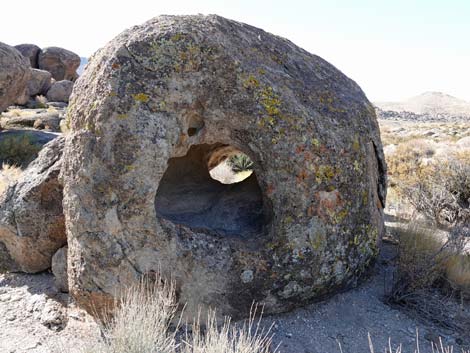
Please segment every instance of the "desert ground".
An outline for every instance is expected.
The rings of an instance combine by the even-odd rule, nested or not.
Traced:
[[[394,351],[402,344],[403,352],[414,352],[418,335],[421,352],[431,351],[431,343],[440,344],[440,338],[445,346],[454,346],[454,352],[470,348],[470,303],[464,298],[433,288],[431,292],[445,314],[442,318],[426,315],[409,307],[387,303],[387,298],[397,272],[399,234],[396,229],[404,228],[413,210],[391,188],[386,211],[386,221],[387,231],[378,260],[371,266],[369,273],[354,289],[337,294],[286,314],[266,316],[261,321],[262,327],[270,328],[273,336],[273,347],[278,347],[278,352],[293,353],[348,352],[363,352],[369,349],[368,334],[378,352],[389,348],[389,341]],[[6,273],[0,275],[0,351],[11,353],[33,352],[38,353],[70,351],[99,339],[100,326],[84,311],[78,308],[68,294],[60,292],[54,282],[54,276],[49,270],[38,274]],[[432,146],[438,155],[446,155],[451,151],[470,150],[470,123],[463,121],[444,121],[422,122],[418,121],[379,119],[386,157],[391,156],[400,144],[415,141]],[[12,172],[4,168],[2,178],[11,178]],[[228,165],[224,165],[218,173],[230,179],[230,174],[222,172]],[[17,116],[27,116],[31,113],[14,110]],[[13,114],[4,113],[2,119],[7,122]]]

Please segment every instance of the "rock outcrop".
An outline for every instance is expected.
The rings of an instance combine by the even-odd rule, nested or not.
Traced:
[[[55,81],[47,92],[46,97],[49,101],[60,102],[68,102],[70,96],[72,92],[74,83],[71,81],[65,80],[61,80],[63,81]]]
[[[67,136],[62,174],[64,185],[64,204],[69,252],[69,289],[79,304],[89,309],[102,309],[113,300],[113,294],[144,276],[159,271],[176,282],[179,301],[186,304],[185,314],[191,317],[201,308],[215,307],[220,315],[229,314],[237,318],[248,315],[253,300],[265,305],[265,313],[284,312],[354,284],[375,257],[383,225],[386,168],[374,109],[358,85],[324,60],[281,38],[254,27],[215,16],[161,16],[125,31],[93,56],[85,72],[76,82],[68,112],[71,131]],[[208,161],[217,159],[212,154],[228,145],[248,155],[254,163],[254,174],[239,184],[225,185],[210,179]]]
[[[40,152],[38,156],[23,173],[18,181],[10,186],[0,197],[0,259],[0,264],[5,270],[33,273],[45,270],[51,267],[51,258],[66,242],[64,219],[62,208],[62,187],[57,178],[61,167],[61,159],[64,140],[61,136],[46,145]]]
[[[27,88],[28,96],[32,97],[38,95],[46,95],[46,94],[51,86],[52,82],[51,81],[52,75],[48,71],[36,69],[31,69],[31,77],[27,84]]]
[[[29,59],[31,67],[34,68],[38,68],[38,58],[39,54],[41,51],[40,47],[34,44],[19,44],[21,45],[16,45],[15,47],[22,55],[28,59]]]
[[[78,76],[76,71],[80,64],[80,58],[77,54],[65,49],[57,47],[49,47],[43,49],[40,53],[38,59],[38,64],[40,69],[48,71],[52,74],[52,76],[56,81],[67,80],[74,81]]]
[[[54,275],[55,285],[59,291],[66,293],[68,292],[67,264],[67,245],[57,250],[57,251],[52,258],[51,270]]]
[[[31,74],[29,61],[16,49],[10,46],[0,42],[0,112],[5,110],[9,106],[16,103],[23,104],[28,100],[27,91],[27,83]]]

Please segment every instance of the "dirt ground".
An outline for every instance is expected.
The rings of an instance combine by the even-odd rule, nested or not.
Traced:
[[[417,320],[405,311],[392,308],[383,302],[384,291],[392,276],[395,250],[393,245],[384,244],[381,255],[371,271],[371,276],[355,289],[338,294],[329,299],[286,314],[267,317],[262,320],[262,325],[266,327],[273,325],[274,342],[281,353],[340,353],[339,343],[344,353],[361,353],[368,352],[368,334],[370,334],[377,352],[384,352],[390,337],[395,348],[400,342],[403,346],[403,352],[414,352],[416,344],[416,329],[419,333],[422,353],[431,352],[431,342],[441,336],[446,345],[454,345],[454,352],[460,352],[460,348],[470,349],[462,343],[468,337],[425,320]],[[39,353],[66,352],[68,348],[75,348],[98,337],[100,329],[87,314],[75,307],[68,296],[57,291],[54,287],[52,274],[44,273],[36,275],[16,274],[0,274],[0,353]],[[448,315],[455,315],[455,310],[463,312],[457,314],[470,320],[470,306],[466,304],[460,307],[455,303],[451,304],[454,311]]]
[[[368,334],[370,334],[376,352],[384,352],[391,338],[393,348],[402,343],[403,353],[416,352],[416,331],[419,331],[420,353],[431,352],[431,342],[442,338],[444,344],[454,346],[454,352],[458,353],[464,349],[470,351],[470,328],[466,333],[439,326],[431,320],[414,316],[404,309],[393,308],[383,303],[384,295],[392,280],[396,250],[394,244],[384,243],[380,256],[366,279],[356,288],[286,314],[265,317],[262,321],[263,326],[272,328],[275,346],[279,346],[279,353],[362,353],[369,352]],[[42,273],[37,275],[17,274],[0,274],[0,353],[48,353],[67,352],[99,338],[99,327],[90,316],[76,307],[68,295],[59,292],[54,286],[52,273]],[[468,124],[454,123],[414,123],[398,121],[380,121],[384,145],[392,145],[416,136],[434,140],[438,143],[456,143],[470,135]],[[470,327],[470,302],[459,303],[451,298],[441,298],[451,320],[456,320]]]

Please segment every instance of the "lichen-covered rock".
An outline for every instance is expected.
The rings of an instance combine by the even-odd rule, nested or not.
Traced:
[[[2,258],[0,265],[5,269],[11,271],[21,271],[32,273],[42,271],[51,267],[51,258],[66,242],[64,219],[62,208],[62,187],[57,178],[60,170],[62,152],[64,141],[63,137],[58,137],[44,146],[38,156],[23,173],[18,181],[10,186],[0,197],[0,254]]]
[[[14,46],[16,50],[17,49],[22,55],[28,59],[29,59],[31,67],[34,68],[38,68],[38,58],[39,54],[41,51],[40,47],[34,44],[22,44]]]
[[[31,96],[41,95],[45,95],[51,86],[52,82],[51,81],[52,75],[48,71],[36,69],[31,69],[31,77],[27,84],[28,90],[28,95]]]
[[[67,80],[63,80],[61,81],[57,81],[53,83],[47,92],[46,97],[49,101],[60,102],[68,102],[73,89],[73,82]]]
[[[38,65],[40,69],[48,71],[52,74],[52,76],[56,81],[65,80],[74,81],[78,76],[76,71],[80,64],[80,58],[77,54],[65,49],[57,47],[47,47],[40,52],[38,58]]]
[[[374,109],[357,84],[325,61],[285,40],[253,27],[216,16],[162,16],[124,32],[93,56],[85,73],[77,80],[69,107],[70,132],[67,138],[62,173],[64,184],[64,208],[69,244],[69,286],[72,294],[84,307],[99,309],[110,303],[114,294],[142,276],[159,271],[176,282],[179,301],[186,304],[185,314],[191,317],[201,308],[216,307],[219,313],[240,317],[247,315],[253,300],[264,304],[266,313],[286,311],[354,284],[377,253],[377,245],[383,229],[382,211],[385,200],[385,164]],[[210,178],[209,167],[227,145],[247,154],[254,163],[254,173],[243,182],[226,186]]]
[[[9,106],[16,103],[18,104],[22,104],[26,103],[28,99],[27,90],[27,83],[29,80],[31,74],[29,60],[22,55],[18,50],[10,46],[0,42],[0,112],[4,111]]]

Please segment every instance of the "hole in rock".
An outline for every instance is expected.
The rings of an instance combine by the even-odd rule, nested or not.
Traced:
[[[207,231],[226,236],[248,237],[260,234],[266,221],[263,209],[263,196],[253,169],[253,163],[249,157],[234,147],[220,144],[202,144],[192,146],[186,155],[169,159],[167,168],[161,180],[156,194],[155,205],[157,215],[174,223],[184,225],[199,231]]]

